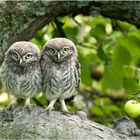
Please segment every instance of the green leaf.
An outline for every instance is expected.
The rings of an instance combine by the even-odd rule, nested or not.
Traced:
[[[103,111],[100,107],[95,106],[91,108],[91,112],[99,116],[104,116],[104,112]]]
[[[111,105],[107,106],[107,104],[104,108],[108,113],[108,114],[112,112],[118,112],[119,110],[119,108],[115,105]]]
[[[86,85],[86,86],[90,86],[91,88],[93,80],[91,77],[91,73],[89,67],[90,69],[90,65],[94,62],[92,61],[98,60],[97,54],[94,50],[90,48],[86,48],[79,46],[77,46],[78,51],[79,59],[81,66],[81,79],[82,83]]]
[[[115,50],[114,51],[112,58],[112,66],[114,73],[115,71],[115,76],[117,73],[117,75],[122,77],[124,75],[123,68],[124,65],[129,65],[131,61],[131,57],[130,53],[126,48],[121,46],[117,46]]]
[[[123,84],[126,92],[127,94],[125,95],[129,95],[128,96],[133,94],[139,91],[140,90],[140,86],[139,85],[138,80],[137,80],[134,78],[124,78],[124,84]]]
[[[123,78],[117,75],[116,74],[113,70],[111,66],[110,65],[106,65],[108,66],[105,66],[105,72],[102,80],[102,84],[103,90],[105,90],[109,88],[112,89],[118,89],[123,87]]]
[[[124,65],[123,69],[124,73],[124,77],[130,78],[134,78],[135,76],[135,67],[134,66],[130,66]]]
[[[65,35],[66,33],[67,38],[71,39],[73,42],[77,42],[76,35],[77,37],[78,32],[78,28],[76,27],[65,27],[64,29]]]
[[[133,25],[126,22],[120,21],[119,20],[115,22],[117,22],[117,25],[122,32],[124,32],[135,31],[136,29],[137,28]]]
[[[124,36],[118,39],[117,42],[119,45],[124,47],[128,50],[131,55],[133,59],[138,59],[140,55],[140,39],[133,35],[127,35],[129,36]]]
[[[98,39],[102,39],[106,36],[105,25],[101,24],[98,24],[93,28],[92,29],[90,32],[90,35],[93,36]]]

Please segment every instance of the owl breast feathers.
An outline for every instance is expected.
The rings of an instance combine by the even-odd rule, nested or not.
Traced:
[[[64,108],[64,99],[69,98],[76,95],[79,87],[80,77],[80,69],[79,64],[77,58],[77,53],[75,45],[69,40],[65,38],[56,38],[47,42],[43,48],[41,65],[43,77],[43,91],[47,98],[53,104],[58,98],[62,104],[62,109],[65,111],[67,111],[66,106]],[[51,106],[49,109],[54,105]]]
[[[5,55],[5,58],[2,64],[0,72],[3,86],[4,87],[4,91],[15,96],[16,98],[21,97],[25,98],[29,98],[32,96],[33,96],[41,90],[42,78],[40,66],[40,59],[41,55],[40,51],[36,45],[32,43],[23,41],[21,41],[13,44],[7,51]]]

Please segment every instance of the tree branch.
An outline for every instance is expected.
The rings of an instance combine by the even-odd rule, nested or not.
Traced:
[[[36,33],[36,32],[51,21],[61,16],[70,15],[74,16],[78,14],[91,15],[95,16],[96,14],[100,14],[104,16],[129,22],[136,25],[138,28],[140,25],[140,2],[136,1],[135,2],[131,1],[58,1],[60,2],[54,1],[1,1],[0,4],[0,26],[1,30],[0,35],[0,62],[2,62],[4,54],[4,53],[13,42],[21,40],[28,40],[32,38]]]
[[[0,111],[0,139],[94,139],[92,138],[100,140],[107,139],[105,140],[112,139],[120,139],[118,140],[125,139],[129,140],[136,139],[134,140],[140,139],[140,136],[132,136],[130,137],[126,135],[117,133],[115,130],[106,127],[90,121],[84,117],[80,113],[76,113],[79,115],[63,115],[63,113],[54,111],[52,112],[48,115],[47,111],[44,109],[39,107],[25,108],[16,107],[16,108],[12,110],[6,109]]]

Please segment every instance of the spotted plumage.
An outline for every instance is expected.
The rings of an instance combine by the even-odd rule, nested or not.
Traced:
[[[62,107],[62,110],[66,112],[68,111],[64,100],[71,97],[76,95],[79,87],[80,77],[80,69],[79,64],[77,58],[77,53],[76,48],[73,42],[65,38],[56,38],[47,42],[43,48],[41,65],[43,77],[43,91],[45,95],[50,102],[49,106],[47,108],[48,110],[52,110],[53,106],[57,99],[59,99],[61,103]]]
[[[17,98],[23,98],[27,99],[26,102],[26,104],[30,104],[30,98],[41,91],[42,77],[40,66],[40,61],[41,53],[37,46],[35,44],[28,42],[24,41],[20,41],[13,44],[6,52],[4,61],[2,64],[0,71],[1,78],[3,86],[3,89],[6,93],[14,95],[15,98],[14,99],[12,103],[16,103]]]

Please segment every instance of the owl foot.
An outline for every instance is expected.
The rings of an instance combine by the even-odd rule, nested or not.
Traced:
[[[62,113],[67,116],[71,115],[75,115],[77,113],[75,112],[71,112],[62,110]]]
[[[5,108],[8,110],[14,110],[17,106],[17,104],[10,104]]]
[[[62,110],[63,115],[69,115],[70,113],[71,112]]]
[[[50,113],[53,109],[53,107],[57,99],[55,99],[51,101],[46,109],[48,112],[49,115]]]
[[[26,105],[22,108],[29,109],[31,110],[34,106],[35,107],[34,105],[30,104],[31,105]]]
[[[60,101],[62,109],[63,114],[66,115],[75,114],[73,112],[69,112],[65,103],[64,99],[60,99]]]
[[[25,106],[23,108],[24,111],[25,109],[30,113],[32,109],[33,106],[30,102],[30,97],[27,97],[25,104]]]
[[[54,108],[52,108],[48,106],[46,109],[47,113],[50,114],[53,109]]]
[[[32,109],[32,105],[26,105],[22,107],[22,111],[25,110],[29,112],[30,115]]]
[[[17,105],[17,98],[15,96],[14,98],[11,102],[6,108],[6,109],[11,110],[15,109]]]
[[[47,107],[43,107],[43,111],[42,109],[41,113],[46,113],[47,112],[48,116],[50,114],[53,109],[52,107],[52,109]]]
[[[35,106],[30,103],[30,98],[29,96],[26,100],[25,105],[23,108],[23,110],[26,109],[30,112],[31,112],[32,108],[33,107]]]

